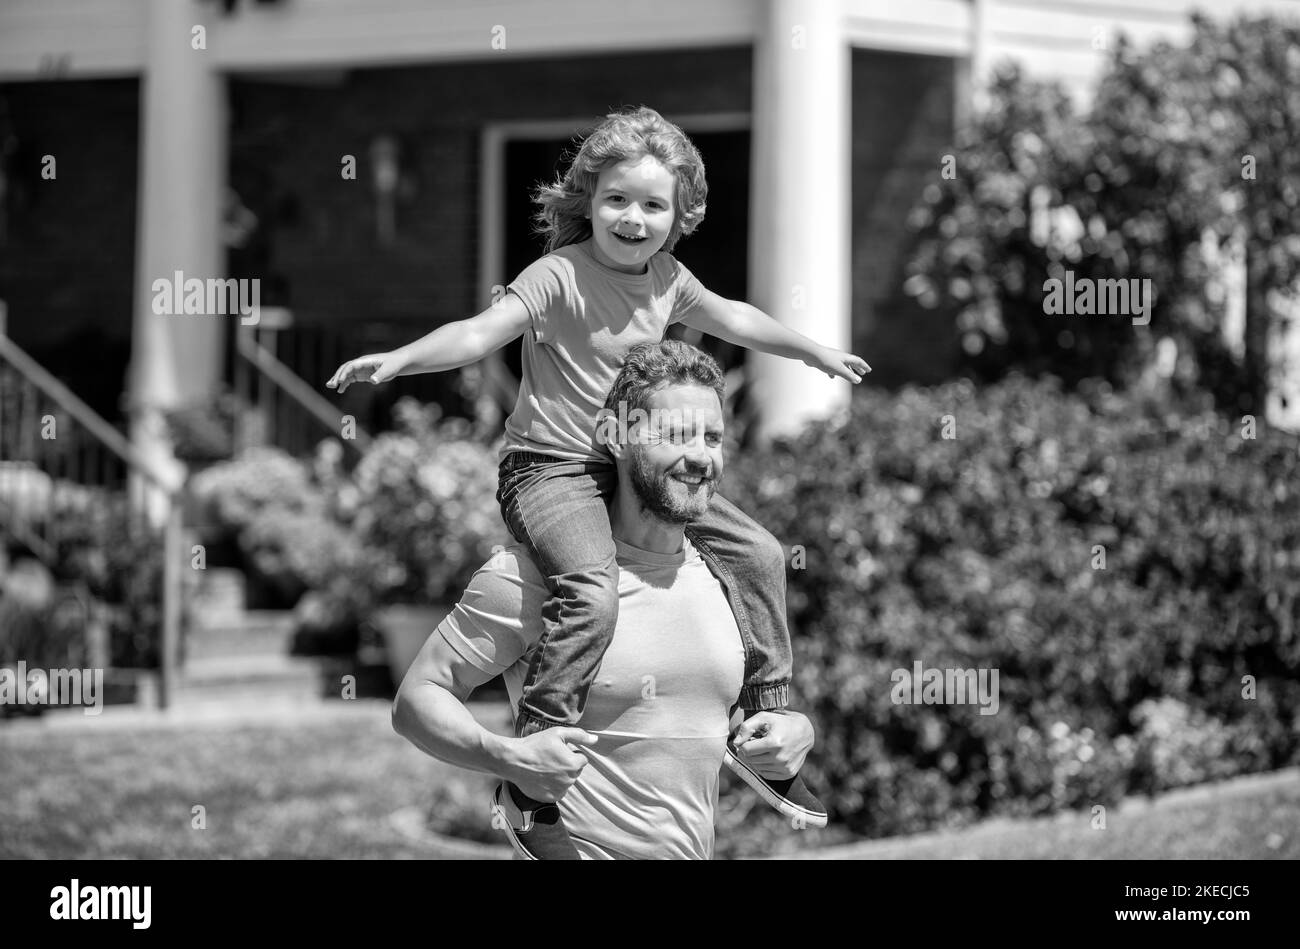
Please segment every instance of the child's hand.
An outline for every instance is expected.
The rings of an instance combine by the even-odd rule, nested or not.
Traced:
[[[804,360],[806,364],[824,372],[833,378],[839,376],[857,385],[872,368],[861,358],[853,354],[839,351],[826,347],[821,347],[814,355]]]
[[[351,383],[367,381],[377,385],[386,382],[399,375],[402,368],[401,362],[391,353],[382,353],[359,357],[344,363],[326,383],[326,387],[338,389],[339,394],[343,394]]]

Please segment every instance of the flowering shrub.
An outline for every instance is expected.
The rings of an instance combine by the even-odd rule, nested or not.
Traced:
[[[469,424],[461,420],[440,421],[437,406],[422,407],[413,399],[403,399],[394,407],[398,430],[379,435],[353,472],[352,489],[339,491],[340,514],[353,517],[352,526],[363,542],[388,551],[396,563],[388,598],[431,605],[456,599],[474,571],[491,555],[493,546],[510,540],[495,505],[496,457],[490,449],[470,439]]]
[[[107,606],[110,662],[117,667],[156,667],[162,628],[161,602],[164,546],[162,532],[151,527],[131,511],[126,497],[97,489],[72,486],[53,494],[33,529],[50,539],[54,549],[55,579],[61,584],[81,584],[89,595]],[[60,633],[46,618],[37,622],[52,649],[70,629],[78,636],[84,635],[85,615],[58,616]]]
[[[471,575],[490,555],[493,545],[508,540],[495,503],[495,455],[471,438],[466,422],[438,420],[438,409],[404,398],[395,408],[398,430],[378,436],[350,474],[343,469],[343,445],[332,438],[319,443],[314,458],[303,462],[273,448],[250,449],[236,460],[201,471],[191,481],[192,492],[219,534],[235,536],[249,568],[291,604],[311,590],[302,621],[311,626],[351,627],[382,603],[403,602],[434,604],[456,598]]]
[[[1030,814],[1116,801],[1122,795],[1284,766],[1300,757],[1300,438],[1262,427],[1245,439],[1240,418],[1223,418],[1199,406],[1149,405],[1089,382],[1070,395],[1055,381],[1012,377],[980,390],[963,381],[891,395],[866,391],[839,420],[808,427],[798,438],[731,458],[724,492],[792,549],[788,604],[795,655],[794,706],[814,718],[820,741],[808,764],[837,821],[871,836],[915,832],[995,814]],[[891,674],[920,660],[926,668],[999,669],[1000,704],[996,714],[982,715],[974,705],[892,703]],[[954,438],[941,437],[947,415]]]

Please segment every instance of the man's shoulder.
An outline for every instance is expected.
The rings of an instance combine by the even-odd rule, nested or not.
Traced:
[[[482,590],[506,587],[519,588],[537,587],[545,589],[545,579],[525,545],[515,542],[494,549],[492,556],[477,570],[470,583],[470,588]]]
[[[478,596],[487,595],[497,597],[546,596],[546,580],[527,546],[517,541],[495,549],[491,557],[476,571],[466,591]],[[712,580],[712,574],[700,553],[687,537],[683,537],[683,557],[673,564],[639,559],[633,551],[621,546],[616,560],[621,566],[679,573],[683,571]]]

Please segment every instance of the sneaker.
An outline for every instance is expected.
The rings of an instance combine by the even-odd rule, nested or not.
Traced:
[[[825,827],[828,822],[828,815],[825,807],[807,786],[799,773],[790,779],[775,780],[764,777],[744,763],[733,743],[728,739],[723,762],[771,806],[784,815],[791,818],[796,827]]]
[[[516,786],[503,781],[494,791],[492,805],[494,816],[499,815],[501,819],[493,821],[494,826],[503,826],[513,848],[524,858],[532,860],[577,860],[581,859],[565,827],[557,804],[536,801],[526,796]]]

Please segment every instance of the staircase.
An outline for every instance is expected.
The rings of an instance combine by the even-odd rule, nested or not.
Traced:
[[[134,448],[130,441],[12,341],[4,331],[4,304],[0,300],[0,540],[10,537],[58,573],[61,535],[75,515],[61,519],[53,512],[77,512],[132,497],[132,531],[146,531],[164,549],[164,575],[158,594],[163,620],[158,677],[140,676],[143,702],[163,707],[308,702],[339,691],[341,683],[328,681],[321,662],[290,656],[292,622],[290,613],[245,610],[242,575],[221,569],[190,571],[183,515],[184,479],[156,470]],[[237,419],[236,447],[268,443],[299,456],[309,452],[321,437],[340,434],[338,407],[304,379],[323,380],[345,357],[346,342],[335,332],[295,325],[290,311],[267,307],[258,326],[235,325],[232,343],[233,388],[241,409]],[[512,407],[517,384],[496,353],[474,368],[481,401],[496,414]],[[150,521],[141,492],[151,490],[164,498],[165,528]],[[356,457],[372,440],[359,429],[341,444]],[[55,421],[57,436],[48,437],[49,419]],[[182,645],[182,616],[190,618]],[[124,670],[105,670],[109,678]]]
[[[316,660],[289,655],[294,627],[292,611],[251,611],[244,609],[244,579],[238,571],[212,567],[202,573],[191,598],[194,618],[187,631],[184,660],[175,691],[177,705],[186,706],[219,703],[244,706],[312,703],[322,698],[324,667]]]
[[[8,537],[29,550],[58,575],[67,565],[60,563],[60,545],[87,514],[117,500],[129,511],[125,534],[135,540],[146,537],[163,549],[163,569],[158,598],[162,608],[158,702],[165,707],[171,698],[183,606],[182,479],[156,469],[139,454],[129,440],[12,341],[5,333],[3,307],[0,303],[0,537]],[[152,522],[146,501],[162,500],[163,528]],[[130,491],[133,503],[125,503]]]

